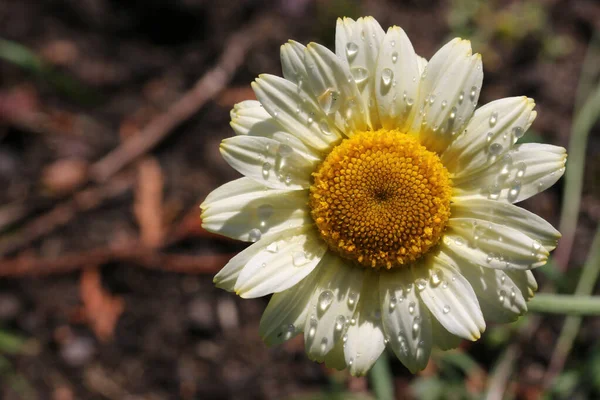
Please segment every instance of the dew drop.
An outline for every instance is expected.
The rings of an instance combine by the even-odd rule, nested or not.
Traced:
[[[342,342],[345,343],[346,343],[348,339],[348,335],[346,334],[345,333],[342,337]]]
[[[517,178],[521,178],[524,176],[526,168],[526,164],[523,162],[519,162],[516,167],[517,169],[516,176]]]
[[[515,180],[511,186],[508,193],[508,199],[511,201],[515,201],[517,198],[520,192],[521,188],[521,182],[517,180]]]
[[[348,42],[346,45],[346,52],[348,59],[350,59],[354,58],[357,54],[359,50],[359,46],[356,43],[352,42]]]
[[[449,288],[448,287],[448,282],[446,281],[445,280],[442,284],[442,288],[445,289]]]
[[[366,69],[362,67],[355,67],[351,69],[351,71],[353,78],[356,83],[361,83],[365,81],[368,77],[369,75],[367,69]]]
[[[524,130],[522,127],[514,127],[512,130],[513,136],[514,134],[515,139],[518,139],[524,136],[525,131]]]
[[[431,284],[434,286],[438,286],[441,282],[443,278],[443,272],[440,270],[433,270],[431,274]]]
[[[392,40],[390,43],[391,47],[395,47],[396,43],[395,40]]]
[[[321,341],[320,348],[321,354],[324,354],[327,349],[328,342],[328,338],[327,337],[323,337]]]
[[[346,319],[343,315],[339,315],[336,317],[335,324],[335,329],[337,332],[341,332],[343,329],[346,323]]]
[[[334,296],[332,291],[330,290],[326,290],[322,292],[321,292],[318,298],[318,305],[320,312],[324,312],[328,309],[332,302]]]
[[[293,153],[293,150],[291,146],[284,144],[280,144],[277,150],[279,155],[282,157],[286,157]]]
[[[317,99],[319,104],[323,111],[327,114],[331,114],[336,112],[339,108],[339,93],[333,89],[329,88],[323,92]]]
[[[358,298],[358,294],[354,292],[350,292],[348,295],[347,300],[348,305],[351,310],[355,307]]]
[[[421,291],[425,289],[426,287],[427,281],[426,283],[425,279],[420,278],[418,279],[417,279],[415,283],[417,288],[417,289]]]
[[[445,100],[443,100],[441,104],[442,109],[446,108],[447,106],[447,101]]]
[[[494,200],[498,200],[500,196],[501,192],[501,187],[497,183],[490,186],[489,185],[488,192],[488,198]]]
[[[393,74],[394,75],[392,70],[388,68],[384,68],[386,69],[383,69],[381,77],[382,83],[385,87],[389,87],[393,78]]]
[[[255,228],[249,231],[248,237],[249,241],[253,242],[257,242],[261,238],[262,234],[260,230]]]
[[[477,95],[478,88],[476,86],[472,86],[470,92],[469,97],[471,102],[475,102],[475,99]]]
[[[489,153],[494,156],[500,154],[501,150],[502,152],[503,147],[501,144],[497,143],[492,143],[489,147]]]
[[[510,297],[513,301],[516,297],[516,292],[514,286],[513,288],[511,288]]]
[[[398,52],[396,52],[394,51],[391,56],[392,63],[396,63],[398,59]]]
[[[500,302],[503,302],[505,300],[506,292],[504,290],[500,290],[498,299],[499,299]]]
[[[490,127],[494,127],[496,124],[498,120],[498,113],[494,111],[490,116],[489,121],[489,123]]]
[[[454,240],[455,244],[459,246],[461,246],[465,244],[465,240],[461,237],[456,237]]]
[[[269,162],[265,162],[262,166],[262,175],[264,179],[268,179],[270,174],[270,169],[271,171],[272,166]]]
[[[397,298],[394,296],[390,298],[389,306],[390,312],[394,310],[397,304]]]
[[[272,253],[276,253],[278,250],[278,244],[277,242],[273,242],[267,246],[266,249],[268,251]]]
[[[461,91],[458,98],[458,104],[461,105],[463,103],[464,99],[464,91]]]
[[[420,327],[420,319],[418,316],[414,318],[412,327],[413,333],[413,335],[417,335],[419,331]]]
[[[443,313],[446,314],[448,314],[451,310],[450,306],[446,305],[444,305],[443,309]]]
[[[414,302],[410,302],[408,308],[408,310],[411,315],[414,314],[415,310],[415,308],[416,304]]]
[[[348,362],[348,366],[351,367],[353,365],[354,359],[351,357]]]
[[[268,204],[263,204],[257,208],[257,215],[258,217],[261,221],[269,219],[272,215],[274,211],[274,209],[272,205]]]
[[[319,128],[321,129],[322,133],[326,135],[330,135],[331,134],[331,130],[329,124],[326,120],[327,119],[322,119],[319,124]]]
[[[429,104],[430,106],[434,104],[436,97],[434,94],[431,94],[429,97]]]
[[[486,142],[489,143],[490,143],[493,137],[493,133],[492,132],[488,132],[486,136]]]
[[[302,251],[297,251],[299,252],[294,252],[292,255],[292,260],[294,265],[298,267],[307,264],[309,261],[307,257],[306,258],[306,253]]]

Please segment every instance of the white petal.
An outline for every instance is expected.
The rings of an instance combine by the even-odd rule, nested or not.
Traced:
[[[258,101],[248,100],[235,105],[231,112],[232,121],[230,123],[237,135],[243,135],[263,137],[269,138],[290,146],[301,156],[309,160],[319,162],[323,159],[323,154],[307,146],[299,139],[295,136],[285,131],[281,125],[270,116]]]
[[[451,214],[452,218],[469,218],[478,220],[478,224],[483,224],[487,221],[494,223],[508,226],[521,232],[533,239],[538,241],[549,251],[553,250],[556,246],[557,240],[562,236],[554,227],[542,218],[531,212],[511,204],[482,198],[463,200],[460,198],[455,198],[451,207]]]
[[[448,350],[457,348],[460,344],[463,339],[459,337],[450,333],[447,329],[442,326],[436,318],[431,318],[432,328],[432,338],[434,346],[442,350]]]
[[[419,58],[416,54],[410,41],[405,32],[400,27],[391,27],[386,34],[381,47],[375,77],[376,88],[375,93],[379,109],[379,114],[383,128],[389,129],[397,129],[405,131],[410,127],[417,107],[413,107],[418,95],[419,76]]]
[[[453,239],[453,245],[449,245],[454,251],[465,252],[472,250],[478,250],[485,254],[486,262],[481,262],[481,256],[475,259],[479,265],[500,269],[531,269],[545,264],[549,255],[548,250],[540,243],[520,231],[504,225],[488,221],[469,218],[451,218],[448,222],[448,230],[445,236]],[[487,262],[489,258],[500,262],[499,266],[495,263]],[[443,242],[446,246],[449,241],[445,237]]]
[[[371,17],[364,17],[355,21],[349,18],[338,18],[336,30],[336,55],[342,60],[346,61],[350,68],[350,71],[355,81],[362,96],[363,102],[369,111],[370,117],[370,125],[373,129],[377,129],[380,125],[376,102],[373,101],[373,96],[375,92],[375,71],[381,43],[384,36],[384,31],[376,20]]]
[[[255,94],[267,112],[283,127],[285,131],[295,136],[308,146],[320,151],[328,150],[335,143],[339,141],[340,137],[339,133],[311,96],[303,88],[283,78],[272,75],[262,74],[252,84]]]
[[[371,367],[379,357],[385,348],[383,329],[381,323],[381,317],[380,302],[378,290],[378,279],[377,274],[367,270],[364,275],[365,277],[355,318],[357,323],[348,325],[346,346],[344,350],[345,359],[352,375],[364,375]]]
[[[222,140],[220,148],[221,154],[228,164],[242,174],[259,182],[270,188],[292,190],[307,189],[311,184],[311,174],[315,167],[316,161],[305,158],[290,145],[281,143],[273,139],[263,137],[241,136],[236,136]]]
[[[413,124],[413,130],[421,132],[421,142],[430,150],[441,153],[464,127],[471,117],[476,106],[480,91],[483,78],[481,58],[479,54],[472,55],[470,42],[462,39],[454,39],[443,47],[432,57],[422,75],[419,90],[419,97],[415,106],[419,111]]]
[[[250,247],[260,246],[261,250],[250,259],[240,273],[235,286],[236,293],[244,298],[254,298],[285,290],[295,285],[312,271],[321,260],[327,250],[327,246],[312,228],[289,230],[274,240],[268,240],[276,235],[269,235]]]
[[[239,103],[235,104],[230,112],[231,122],[230,124],[237,135],[246,135],[254,125],[264,123],[268,126],[268,130],[276,130],[269,125],[276,125],[270,116],[258,101],[254,100],[246,100]]]
[[[529,301],[532,297],[533,299],[535,292],[539,289],[535,278],[533,274],[530,270],[522,271],[516,271],[512,270],[510,271],[505,271],[508,276],[510,276],[515,285],[517,286],[524,297],[526,301]]]
[[[441,257],[432,255],[423,260],[422,264],[417,264],[411,268],[415,278],[415,286],[419,295],[434,317],[451,333],[466,339],[473,340],[479,339],[486,326],[476,295],[467,279]]]
[[[482,311],[486,320],[502,323],[512,322],[527,311],[526,301],[518,285],[512,280],[511,276],[503,271],[484,267],[471,263],[456,259],[441,252],[438,257],[439,257],[459,271],[468,280],[476,294]],[[518,273],[524,273],[524,271],[518,271]]]
[[[351,265],[335,254],[330,252],[322,259],[320,267],[324,269],[318,281],[309,306],[311,311],[306,321],[305,329],[305,345],[307,354],[314,360],[323,361],[324,357],[342,337],[349,322],[353,318],[363,283],[364,269]]]
[[[246,241],[255,241],[257,234],[273,233],[310,224],[313,222],[306,204],[308,203],[308,191],[273,190],[266,187],[249,178],[241,178],[227,183],[210,193],[201,206],[202,210],[202,226],[206,230],[239,240]]]
[[[343,62],[333,53],[325,47],[315,43],[311,43],[306,47],[305,58],[305,63],[309,77],[309,84],[323,112],[335,121],[336,126],[347,135],[357,131],[366,131],[369,126],[369,115],[359,90],[347,64]]]
[[[294,286],[282,292],[273,294],[266,309],[265,310],[260,321],[259,333],[264,342],[270,346],[279,344],[295,336],[302,331],[309,311],[310,299],[315,290],[314,286],[319,276],[321,270],[318,266],[306,277]]]
[[[304,56],[305,46],[293,40],[289,40],[287,44],[281,45],[280,54],[283,76],[288,80],[292,82],[301,88],[306,84],[308,77],[304,63]]]
[[[419,75],[418,73],[417,80],[422,75],[425,70],[426,66],[428,65],[428,61],[423,57],[417,55],[417,60]]]
[[[494,101],[485,105],[476,111],[463,132],[456,140],[451,143],[442,155],[441,160],[451,173],[454,179],[470,176],[477,173],[501,158],[508,151],[512,148],[517,139],[521,137],[535,119],[536,113],[533,109],[536,103],[531,99],[523,96],[502,99]]]
[[[402,270],[395,271],[381,271],[379,282],[383,327],[389,341],[389,345],[400,360],[413,374],[426,368],[431,352],[432,342],[431,316],[427,308],[413,290],[407,290],[412,286],[413,278],[410,270]]]
[[[543,145],[529,143],[516,146],[491,166],[470,177],[462,179],[453,179],[456,197],[485,198],[513,203],[524,200],[550,187],[563,175],[567,156],[564,148],[555,146]]]

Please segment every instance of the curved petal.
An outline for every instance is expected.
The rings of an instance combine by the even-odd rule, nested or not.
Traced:
[[[533,143],[527,143],[516,146],[491,166],[470,177],[462,179],[454,179],[455,197],[474,198],[487,198],[512,203],[520,202],[550,187],[563,175],[567,156],[564,148],[556,146],[544,145]]]
[[[382,126],[386,129],[398,129],[406,132],[412,124],[412,120],[414,116],[416,107],[413,106],[418,95],[419,74],[419,58],[416,54],[410,41],[405,32],[400,28],[395,26],[388,29],[382,44],[377,64],[375,76],[375,94],[379,108],[379,115]]]
[[[315,167],[316,161],[304,158],[289,144],[284,144],[272,139],[262,137],[236,136],[222,140],[220,148],[221,154],[228,164],[242,174],[259,182],[270,188],[293,190],[307,189],[311,184],[311,174]]]
[[[381,303],[383,327],[389,341],[389,345],[400,360],[411,372],[415,373],[425,368],[429,360],[432,346],[432,331],[430,314],[427,308],[416,294],[414,290],[410,290],[413,280],[412,273],[404,268],[397,271],[384,271],[380,272],[379,286]]]
[[[464,127],[471,117],[476,106],[480,91],[483,78],[482,62],[479,54],[472,55],[470,42],[458,38],[451,41],[443,47],[431,58],[421,77],[421,81],[417,103],[418,113],[413,124],[413,130],[420,131],[422,144],[430,150],[442,153],[449,144]]]
[[[431,318],[432,328],[432,338],[434,346],[442,350],[449,350],[457,348],[460,344],[463,339],[457,336],[450,333],[446,328],[442,326],[436,318]]]
[[[376,274],[369,270],[364,272],[364,280],[356,313],[355,319],[351,321],[347,329],[347,337],[346,346],[344,349],[344,355],[351,374],[355,376],[366,374],[371,367],[379,357],[385,348],[383,329],[381,323],[381,317],[380,302],[378,290],[378,278]]]
[[[419,295],[431,313],[450,333],[472,341],[479,339],[486,326],[475,292],[467,279],[442,257],[433,255],[426,258],[421,265],[416,265],[411,268],[415,278],[415,286]]]
[[[310,226],[309,228],[285,231],[280,237],[271,239],[274,235],[270,235],[249,247],[260,247],[259,251],[249,260],[239,274],[235,287],[236,293],[244,298],[252,298],[259,297],[269,294],[283,291],[295,285],[309,274],[321,260],[327,250],[327,246]]]
[[[472,220],[477,220],[479,225],[482,226],[487,222],[504,225],[521,232],[533,239],[539,242],[549,251],[553,250],[556,246],[557,242],[561,235],[554,227],[542,218],[531,212],[511,204],[480,198],[463,200],[460,198],[455,198],[451,206],[451,214],[452,218],[468,218]]]
[[[540,243],[520,231],[504,225],[470,218],[451,218],[448,222],[448,230],[446,236],[454,238],[454,247],[470,248],[468,250],[479,250],[486,254],[486,262],[488,258],[497,259],[505,265],[499,269],[531,269],[545,264],[550,252]],[[495,267],[490,264],[485,263],[480,265]]]
[[[306,206],[308,199],[308,191],[272,190],[249,178],[241,178],[225,184],[210,193],[202,204],[202,226],[206,230],[239,240],[246,241],[254,241],[257,234],[273,233],[314,223]]]
[[[534,121],[536,113],[533,109],[535,105],[534,101],[524,96],[497,100],[487,104],[475,111],[473,116],[460,136],[450,144],[441,156],[441,160],[451,173],[453,179],[459,179],[471,176],[481,171],[503,157],[506,152],[510,151],[517,140],[521,137]]]
[[[512,322],[527,311],[526,300],[518,286],[505,271],[482,267],[478,265],[458,260],[442,252],[438,256],[459,271],[468,280],[476,294],[483,314],[486,320],[503,323]],[[525,271],[517,271],[521,274]]]
[[[532,271],[528,270],[524,271],[516,271],[512,270],[510,271],[505,271],[507,275],[511,278],[513,282],[518,288],[524,297],[527,302],[532,298],[533,298],[535,293],[538,289],[537,283]]]
[[[360,92],[347,64],[343,62],[332,52],[324,46],[311,42],[307,47],[305,53],[305,63],[309,77],[309,84],[323,112],[335,121],[337,128],[348,136],[354,132],[367,130],[369,126],[369,114]]]
[[[315,290],[310,301],[310,314],[306,321],[305,328],[305,345],[307,354],[314,360],[323,361],[325,356],[343,336],[346,326],[353,317],[363,284],[364,269],[348,265],[347,261],[330,252],[321,260],[321,265],[324,270],[319,279],[315,284]]]
[[[267,74],[262,74],[252,83],[252,87],[258,99],[264,108],[285,131],[295,136],[308,146],[320,151],[325,151],[340,140],[340,135],[329,119],[305,89],[283,78]]]
[[[323,157],[323,154],[307,146],[299,139],[295,136],[283,130],[282,126],[276,122],[258,101],[248,100],[236,104],[231,111],[231,120],[230,124],[237,135],[243,135],[269,138],[294,148],[295,152],[308,160],[320,162]]]
[[[303,89],[308,79],[308,75],[304,63],[304,58],[305,46],[293,40],[289,40],[288,43],[283,44],[280,49],[280,56],[282,67],[282,71],[284,78],[295,84],[300,88]],[[308,91],[307,94],[311,94]]]
[[[259,333],[264,342],[269,346],[276,345],[288,340],[302,332],[309,310],[310,300],[315,289],[314,286],[321,272],[321,268],[317,267],[306,277],[294,286],[282,292],[274,294],[271,298],[267,307],[264,312],[260,321]]]
[[[384,36],[384,31],[376,20],[371,17],[359,18],[355,21],[350,18],[338,18],[336,29],[336,55],[342,60],[346,61],[350,68],[350,71],[362,97],[364,103],[369,111],[369,125],[374,130],[380,128],[379,118],[376,104],[373,99],[375,84],[375,71],[381,43]]]

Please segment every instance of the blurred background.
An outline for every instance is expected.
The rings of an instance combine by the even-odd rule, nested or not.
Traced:
[[[212,189],[238,176],[219,156],[218,143],[232,134],[228,114],[234,103],[254,97],[249,83],[260,73],[280,74],[279,46],[290,38],[305,44],[313,40],[333,48],[336,17],[373,15],[385,29],[394,23],[404,28],[419,54],[429,59],[444,42],[457,35],[471,40],[475,52],[483,54],[485,76],[480,104],[506,96],[526,95],[536,99],[538,117],[524,140],[566,146],[569,151],[568,176],[552,188],[520,204],[561,228],[564,238],[549,264],[535,271],[542,292],[592,294],[600,266],[592,242],[600,216],[600,126],[596,124],[600,110],[600,2],[594,0],[452,1],[252,0],[225,2],[196,0],[0,0],[0,398],[5,399],[399,399],[600,399],[600,319],[531,313],[512,325],[489,326],[479,343],[463,343],[457,351],[435,352],[426,370],[414,377],[392,356],[384,358],[370,377],[354,378],[307,360],[301,335],[279,347],[267,348],[258,337],[258,322],[268,299],[243,300],[213,287],[212,276],[245,245],[212,235],[201,229],[198,205]]]

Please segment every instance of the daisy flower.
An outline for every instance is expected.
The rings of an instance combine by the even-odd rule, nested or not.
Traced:
[[[483,78],[481,55],[472,53],[470,42],[457,38],[445,45],[428,61],[416,54],[405,32],[395,25],[384,32],[375,19],[338,19],[334,52],[314,42],[305,46],[292,40],[280,47],[283,76],[260,75],[252,85],[258,101],[242,101],[230,112],[236,136],[223,140],[220,149],[225,160],[244,176],[211,192],[201,207],[204,229],[253,244],[233,258],[215,277],[216,285],[248,299],[273,294],[260,322],[260,334],[268,345],[278,344],[303,332],[308,357],[338,369],[348,368],[353,375],[365,374],[387,346],[412,373],[426,367],[433,345],[445,350],[456,347],[461,339],[478,340],[486,327],[486,321],[510,322],[522,315],[538,286],[530,270],[545,263],[561,234],[542,218],[514,204],[547,189],[563,175],[566,158],[565,148],[542,144],[517,143],[535,119],[534,100],[524,97],[503,98],[476,109]]]

